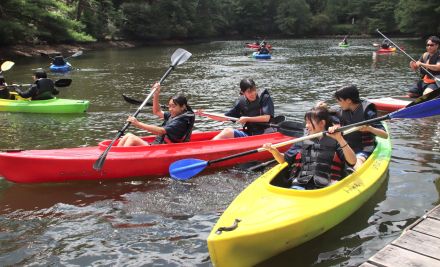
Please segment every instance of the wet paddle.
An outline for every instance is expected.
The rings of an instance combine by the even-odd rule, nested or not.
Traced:
[[[365,125],[380,121],[401,118],[399,119],[408,118],[421,118],[440,115],[440,99],[434,99],[410,107],[406,107],[399,110],[380,117],[356,123],[338,128],[337,131],[341,131],[345,134],[359,130]],[[265,151],[265,148],[261,147],[260,148],[213,160],[208,161],[197,159],[183,159],[170,164],[169,171],[172,178],[178,180],[187,180],[201,172],[207,167],[215,163],[251,154]],[[318,133],[272,145],[275,147],[280,147],[323,136],[328,133],[326,131]]]
[[[201,111],[196,111],[195,114],[200,116],[207,117],[214,120],[219,121],[237,121],[240,119],[239,118],[227,116],[222,114],[205,112]],[[275,117],[270,120],[270,123],[277,124],[281,123],[281,122],[285,121],[285,116],[281,115]]]
[[[70,56],[64,59],[66,60],[70,58],[81,56],[83,53],[84,52],[80,50],[76,52]]]
[[[8,71],[10,69],[14,66],[15,62],[10,61],[6,61],[2,63],[1,68],[0,74],[4,71]]]
[[[412,61],[417,62],[417,60],[416,60],[408,54],[391,40],[382,33],[378,30],[380,29],[376,29],[376,31],[386,39],[404,54],[412,60]],[[440,78],[439,78],[432,74],[429,70],[422,66],[419,67],[426,71],[426,73],[427,73],[434,79],[436,84],[440,87]]]
[[[164,81],[175,67],[187,61],[191,57],[191,53],[181,48],[178,48],[171,57],[171,64],[170,66],[160,80],[159,83],[160,85]],[[124,133],[130,125],[130,122],[126,122],[122,129],[118,132],[114,139],[111,142],[106,149],[95,162],[92,167],[97,171],[101,171],[108,153],[112,146]],[[136,118],[142,109],[147,103],[156,90],[154,88],[150,93],[145,99],[136,111],[132,116]]]
[[[128,96],[124,94],[122,94],[123,97],[125,101],[131,104],[135,104],[139,105],[142,104],[143,101],[138,100]],[[161,104],[160,106],[164,109],[168,109],[168,106],[166,105]],[[153,104],[151,103],[147,103],[146,106],[152,106]]]

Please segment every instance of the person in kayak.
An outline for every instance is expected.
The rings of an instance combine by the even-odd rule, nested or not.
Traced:
[[[360,100],[358,88],[354,85],[350,85],[339,89],[335,92],[334,96],[340,108],[338,113],[341,124],[343,126],[363,121],[375,118],[377,117],[377,111],[375,105],[367,100],[361,98]],[[385,130],[384,126],[379,122],[375,122],[370,125],[366,125],[360,130],[349,134],[345,137],[348,143],[353,149],[356,154],[357,160],[354,169],[359,168],[366,160],[370,156],[374,149],[376,144],[375,136],[378,136],[382,138],[388,138],[388,134]]]
[[[0,74],[0,98],[5,99],[10,99],[10,92],[7,86],[7,84],[3,75]]]
[[[409,97],[416,98],[422,95],[428,94],[434,90],[437,90],[439,87],[436,83],[435,77],[431,77],[423,68],[427,69],[430,73],[437,77],[440,77],[440,52],[439,50],[440,38],[436,36],[430,36],[426,42],[426,48],[427,52],[422,55],[418,61],[410,61],[410,68],[415,71],[419,70],[421,75],[421,79],[416,83],[414,87],[409,90],[408,95]]]
[[[390,47],[390,41],[388,39],[384,39],[381,44],[381,48],[384,49],[389,49]]]
[[[54,98],[54,94],[55,95],[59,94],[59,91],[55,88],[54,83],[51,79],[47,78],[47,74],[43,69],[39,68],[34,72],[33,79],[34,81],[28,89],[24,91],[19,87],[15,88],[16,92],[23,98],[31,98],[31,100],[45,100]]]
[[[240,119],[237,122],[243,125],[243,131],[235,129],[229,127],[222,130],[218,135],[213,138],[213,140],[227,139],[232,138],[243,137],[262,134],[272,132],[275,130],[267,124],[274,115],[274,105],[271,97],[269,93],[266,89],[259,93],[257,93],[257,89],[255,83],[252,79],[245,78],[240,81],[240,97],[235,103],[234,107],[224,115]]]
[[[258,51],[259,54],[269,54],[270,52],[270,51],[267,46],[266,42],[263,42],[259,48]]]
[[[339,181],[347,175],[347,167],[352,167],[356,162],[356,156],[353,150],[344,138],[340,132],[334,132],[340,125],[333,125],[331,112],[323,106],[315,106],[304,115],[308,135],[326,131],[329,133],[319,138],[308,140],[295,144],[285,153],[281,153],[269,143],[263,145],[264,148],[269,151],[280,164],[286,162],[289,164],[289,184],[290,188],[299,190],[324,188],[334,182]]]
[[[53,59],[52,62],[53,65],[58,66],[63,66],[67,63],[62,55],[58,53]]]
[[[195,119],[194,113],[187,102],[187,98],[183,94],[178,94],[170,98],[168,104],[168,111],[166,112],[162,111],[159,102],[160,91],[161,87],[159,83],[155,83],[152,88],[152,90],[156,90],[153,96],[153,106],[152,110],[153,114],[165,120],[161,126],[150,125],[140,122],[133,116],[129,116],[127,120],[136,127],[147,131],[158,136],[156,138],[151,144],[158,144],[173,143],[188,142],[190,139]],[[150,143],[131,133],[128,133],[120,139],[117,146],[141,146],[150,145]]]

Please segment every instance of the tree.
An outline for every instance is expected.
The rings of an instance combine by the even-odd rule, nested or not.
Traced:
[[[311,26],[310,23],[312,16],[309,7],[305,1],[306,0],[285,0],[280,3],[277,10],[277,15],[275,21],[279,29],[282,33],[295,36],[299,36],[307,33]]]
[[[397,6],[395,14],[396,19],[399,27],[402,32],[410,33],[414,33],[424,35],[432,35],[440,32],[440,20],[438,19],[440,15],[440,6],[437,0],[400,0]]]

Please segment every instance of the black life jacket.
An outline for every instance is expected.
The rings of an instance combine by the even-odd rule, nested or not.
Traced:
[[[35,83],[37,87],[37,91],[36,96],[32,97],[33,100],[40,100],[51,99],[53,98],[54,88],[54,83],[51,79],[45,78],[41,78],[37,80],[36,79]]]
[[[53,64],[56,66],[62,66],[66,64],[66,62],[62,56],[55,56],[53,60]]]
[[[266,89],[259,93],[256,100],[250,103],[244,95],[240,96],[238,105],[239,103],[240,110],[243,116],[254,117],[258,116],[263,115],[262,108],[262,103],[265,97],[270,97],[269,93]],[[265,133],[266,128],[267,129],[271,127],[267,124],[267,125],[256,123],[246,123],[243,128],[245,132],[249,135],[257,135]]]
[[[362,152],[360,151],[371,152],[374,150],[376,144],[375,137],[376,136],[369,132],[363,132],[357,131],[346,135],[344,137],[347,142],[351,147],[355,153]],[[360,105],[358,107],[353,113],[350,111],[343,111],[342,109],[340,114],[341,120],[342,125],[346,125],[358,122],[365,121],[366,119],[366,114],[365,114],[367,107],[375,108],[374,104],[366,100],[362,100]]]
[[[293,184],[306,185],[306,188],[322,188],[328,186],[332,180],[341,180],[343,177],[345,172],[344,170],[345,164],[336,152],[339,147],[337,141],[327,136],[325,136],[319,140],[313,139],[316,141],[304,141],[302,147],[302,153],[298,153],[292,165],[290,177],[293,178]]]
[[[184,117],[188,118],[188,126],[187,130],[185,134],[182,138],[178,140],[174,140],[170,138],[167,134],[162,135],[158,135],[153,142],[153,144],[177,143],[183,142],[187,142],[190,140],[195,120],[195,116],[193,112],[188,110],[183,113],[173,118],[169,117],[165,119],[161,126],[165,126],[171,122],[173,120],[178,119]]]
[[[433,65],[437,64],[438,61],[440,56],[440,51],[438,51],[433,55],[431,56],[429,53],[425,53],[420,60],[423,63],[429,62],[428,63]],[[433,77],[432,77],[422,68],[420,68],[420,71],[421,77],[427,75],[431,78],[435,78]],[[440,75],[440,71],[436,71],[430,70],[428,71],[433,74],[435,76]]]

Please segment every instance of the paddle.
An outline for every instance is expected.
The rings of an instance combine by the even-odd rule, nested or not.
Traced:
[[[139,105],[142,104],[143,101],[138,100],[130,97],[124,94],[122,94],[123,97],[125,101],[131,104],[135,104]],[[168,109],[168,106],[166,105],[161,104],[160,107],[164,109]],[[151,103],[147,103],[146,106],[152,106],[153,104]]]
[[[70,56],[64,59],[66,60],[73,57],[77,57],[82,55],[83,53],[84,52],[80,50],[76,52]]]
[[[390,43],[394,45],[397,48],[404,54],[412,60],[412,61],[417,62],[417,60],[416,60],[408,54],[391,40],[382,33],[378,30],[380,29],[376,29],[376,31],[386,39],[390,41]],[[422,66],[419,67],[426,71],[432,78],[434,78],[436,84],[440,87],[440,78],[437,77],[432,74],[429,70]]]
[[[72,81],[72,79],[62,78],[64,79],[59,79],[53,83],[57,87],[66,87],[70,85]],[[13,84],[8,86],[9,87],[13,87],[17,86],[21,87],[26,86],[30,86],[33,84],[19,84],[21,85],[15,84]]]
[[[191,53],[179,47],[171,56],[171,64],[170,66],[160,80],[159,83],[160,85],[164,81],[175,67],[187,61],[191,57]],[[126,122],[122,129],[118,132],[116,136],[111,142],[106,149],[96,161],[93,165],[93,168],[98,171],[102,169],[104,163],[107,155],[112,146],[124,133],[130,125],[130,122]],[[153,94],[155,93],[156,89],[153,89],[150,93],[145,99],[136,111],[132,116],[136,118],[142,109],[147,103]]]
[[[8,71],[10,69],[14,66],[15,62],[10,61],[6,61],[2,63],[1,68],[0,74],[4,71]]]
[[[431,100],[438,97],[440,94],[440,90],[435,90],[427,94],[421,96],[415,99],[406,106],[406,107],[410,107],[418,104],[424,102]]]
[[[399,110],[380,117],[356,123],[339,128],[336,130],[345,134],[359,130],[365,125],[380,121],[399,118],[420,118],[440,115],[440,99],[435,99],[409,107],[403,108]],[[266,149],[260,146],[260,148],[213,160],[206,161],[198,159],[183,159],[170,164],[169,171],[172,178],[178,180],[187,180],[204,170],[208,166],[223,161],[251,154],[265,151]],[[328,133],[326,131],[298,138],[273,145],[275,147],[280,147],[291,144],[297,143],[302,141],[320,137]]]
[[[239,119],[239,118],[227,116],[222,114],[215,113],[211,113],[199,111],[196,111],[195,114],[201,116],[207,117],[214,120],[221,121],[238,121]],[[277,124],[282,122],[285,121],[285,116],[281,115],[275,117],[270,120],[270,123]]]

